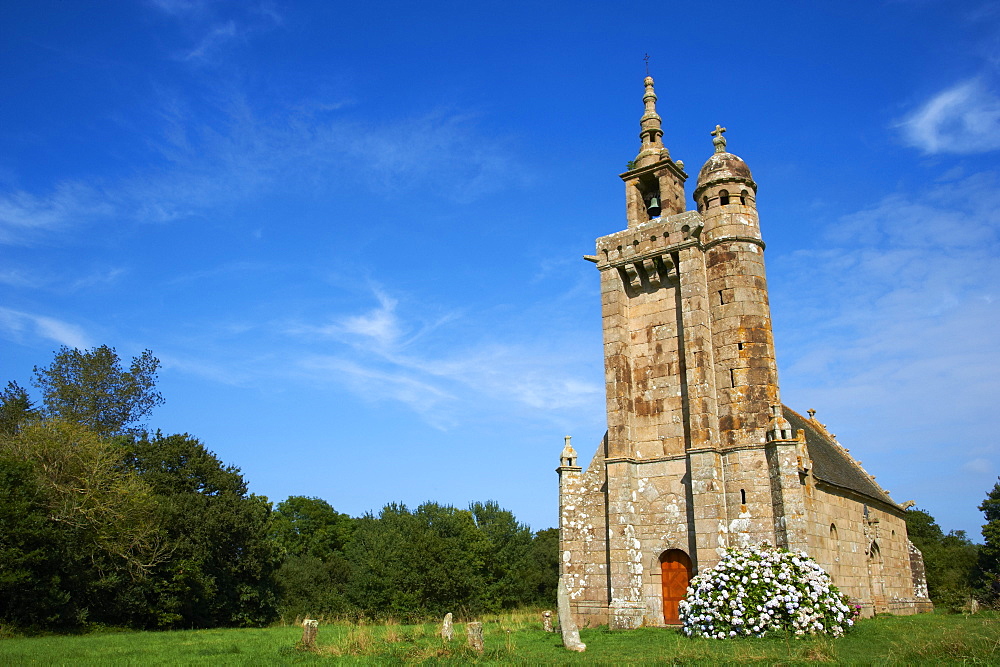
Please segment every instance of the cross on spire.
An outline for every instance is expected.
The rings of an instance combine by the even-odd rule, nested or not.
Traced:
[[[650,57],[648,53],[647,52],[644,56],[646,75],[649,76],[649,61]]]
[[[713,137],[713,143],[715,147],[715,153],[721,153],[725,151],[727,141],[723,135],[727,129],[717,124],[714,130],[710,133]]]

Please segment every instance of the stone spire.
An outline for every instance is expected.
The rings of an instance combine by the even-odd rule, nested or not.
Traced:
[[[653,86],[654,82],[652,77],[648,76],[644,79],[645,91],[643,98],[645,109],[644,113],[640,120],[641,129],[640,136],[642,143],[641,149],[635,160],[637,168],[656,162],[663,157],[670,157],[662,142],[661,118],[656,111],[656,102],[657,98]]]

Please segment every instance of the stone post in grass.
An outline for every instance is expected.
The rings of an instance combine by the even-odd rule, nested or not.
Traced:
[[[319,621],[315,619],[305,619],[302,624],[303,630],[302,638],[300,643],[302,648],[311,650],[316,648],[316,641],[318,633],[318,629]]]
[[[547,610],[541,613],[543,626],[544,631],[549,633],[554,632],[552,621],[552,612]]]
[[[453,638],[453,614],[450,612],[445,615],[442,624],[440,634],[444,641],[451,641]]]
[[[579,632],[572,615],[568,590],[564,578],[560,575],[558,585],[558,605],[559,623],[563,641],[565,647],[569,650],[580,652],[585,651],[586,645],[580,641]]]
[[[483,630],[481,622],[471,622],[466,624],[466,631],[468,643],[468,646],[477,652],[482,653],[484,649]]]

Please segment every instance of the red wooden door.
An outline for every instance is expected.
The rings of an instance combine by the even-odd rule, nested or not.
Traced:
[[[691,577],[691,561],[687,554],[679,550],[669,550],[660,557],[664,622],[669,625],[680,624],[678,604],[685,596],[687,587]]]

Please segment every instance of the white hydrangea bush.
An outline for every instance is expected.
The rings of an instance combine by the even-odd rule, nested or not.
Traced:
[[[763,545],[746,549],[729,549],[715,567],[700,573],[690,581],[685,600],[680,602],[679,609],[684,631],[686,635],[721,639],[742,636],[761,637],[771,631],[787,631],[797,635],[818,634],[843,635],[853,624],[853,612],[847,597],[831,584],[829,575],[807,555]]]

